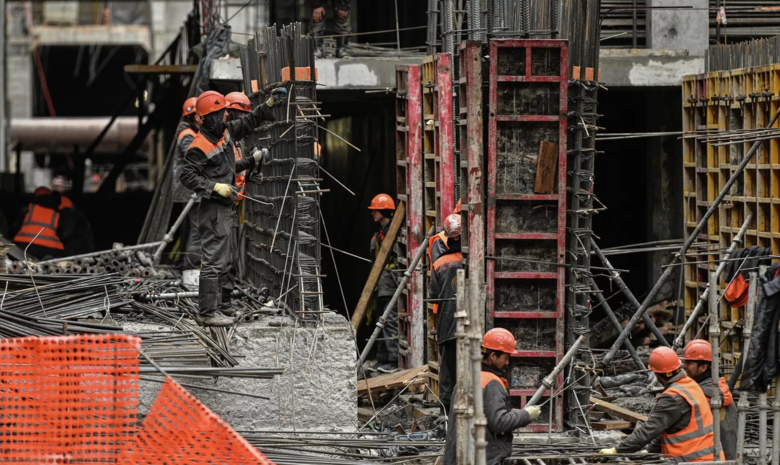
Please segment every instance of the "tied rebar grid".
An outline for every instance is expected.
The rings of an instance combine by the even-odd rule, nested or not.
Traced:
[[[324,310],[320,269],[320,232],[317,213],[319,208],[319,163],[314,151],[314,144],[317,140],[317,122],[323,119],[316,100],[316,89],[314,61],[314,38],[302,37],[300,22],[282,26],[277,34],[276,26],[267,27],[250,40],[242,56],[245,87],[254,91],[250,96],[253,105],[258,105],[266,100],[272,87],[281,83],[288,89],[288,102],[271,108],[276,121],[261,127],[248,143],[255,147],[267,148],[270,153],[270,160],[265,160],[258,176],[246,187],[251,197],[265,203],[250,202],[245,205],[245,222],[248,239],[247,256],[247,277],[256,286],[269,288],[272,297],[278,298],[296,316],[305,316],[306,311],[318,316]],[[288,73],[283,80],[282,71],[285,67]]]
[[[525,445],[515,444],[511,456],[503,461],[503,465],[588,465],[593,464],[616,463],[628,465],[640,464],[657,465],[670,465],[678,463],[671,457],[660,454],[649,453],[620,454],[609,456],[598,454],[600,446],[557,444],[534,445],[530,444]]]

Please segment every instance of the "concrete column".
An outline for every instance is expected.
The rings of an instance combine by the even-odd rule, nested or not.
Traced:
[[[647,9],[647,47],[655,49],[687,49],[690,56],[703,56],[709,45],[708,0],[648,0],[646,4],[650,7],[692,7],[693,9],[672,8],[668,9]]]

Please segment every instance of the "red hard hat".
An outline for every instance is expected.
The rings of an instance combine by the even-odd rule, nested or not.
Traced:
[[[459,236],[461,233],[461,227],[462,219],[460,214],[453,213],[445,218],[443,222],[443,226],[445,234],[448,238]]]
[[[36,188],[34,192],[34,197],[50,194],[53,193],[51,189],[47,187],[42,186],[37,188]]]
[[[679,358],[674,350],[668,347],[659,347],[653,350],[649,358],[649,369],[654,372],[659,373],[664,373],[668,374],[673,372],[681,367],[681,363]]]
[[[367,209],[376,210],[382,210],[386,209],[395,210],[396,208],[395,204],[393,200],[388,194],[380,193],[373,198],[370,205]]]
[[[197,116],[203,116],[226,108],[225,98],[218,92],[214,91],[206,91],[197,98],[196,111]]]
[[[486,333],[483,338],[482,347],[510,354],[514,354],[518,353],[516,349],[516,341],[511,332],[503,328],[493,328]]]
[[[462,201],[463,200],[459,199],[453,212],[454,213],[461,213],[462,207]]]
[[[247,112],[251,112],[251,104],[249,99],[244,93],[240,92],[231,92],[225,96],[226,103],[228,109],[232,109]]]
[[[197,99],[196,97],[191,97],[187,99],[186,99],[183,105],[183,116],[187,116],[192,114],[195,113],[196,109]]]
[[[701,361],[712,362],[712,346],[708,341],[701,339],[694,339],[686,345],[682,359],[688,361]]]

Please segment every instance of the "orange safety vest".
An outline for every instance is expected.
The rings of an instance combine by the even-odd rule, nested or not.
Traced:
[[[241,201],[245,198],[243,194],[245,190],[245,185],[246,183],[244,174],[236,173],[235,178],[236,178],[235,183],[236,187],[239,192],[238,196],[238,200]],[[242,150],[237,143],[233,144],[235,157],[236,163],[243,158]]]
[[[14,242],[28,244],[33,243],[40,246],[58,250],[64,250],[64,247],[56,232],[58,225],[60,214],[55,210],[30,203],[28,212],[25,217],[21,228],[14,238]]]
[[[428,250],[427,252],[429,260],[430,266],[430,270],[434,269],[433,268],[432,252],[432,248],[435,242],[439,240],[443,241],[446,246],[448,239],[443,231],[431,237],[428,240]]]
[[[437,270],[441,266],[447,263],[454,261],[462,261],[462,255],[461,251],[456,253],[448,254],[443,256],[438,259],[432,266],[433,270]],[[439,304],[434,302],[433,307],[433,313],[436,314],[438,313]]]
[[[62,197],[61,195],[61,202],[59,208],[59,210],[65,210],[63,209],[73,208],[73,204],[71,200],[63,195]]]
[[[182,139],[184,137],[190,134],[193,138],[197,136],[198,133],[193,130],[194,129],[188,128],[186,128],[179,132],[179,133],[177,137],[178,139]]]
[[[711,462],[715,460],[714,450],[713,417],[705,395],[697,383],[691,378],[686,376],[671,385],[662,395],[680,396],[691,406],[691,413],[689,424],[682,431],[672,434],[664,432],[662,436],[662,453],[670,455],[684,462]],[[720,460],[725,460],[725,456],[721,450]]]
[[[499,381],[505,389],[508,389],[509,385],[507,380],[501,377],[500,377],[493,373],[486,371],[481,371],[481,385],[483,389],[492,381]]]

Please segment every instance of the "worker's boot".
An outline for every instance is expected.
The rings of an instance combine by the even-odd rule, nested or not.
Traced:
[[[223,287],[221,297],[221,303],[217,309],[222,313],[230,317],[235,317],[237,312],[233,307],[231,302],[232,296],[232,290]]]
[[[316,59],[320,59],[325,58],[324,45],[324,39],[320,38],[316,38],[318,39],[315,39],[315,46],[316,46],[314,55]]]
[[[350,58],[350,57],[346,49],[348,42],[348,37],[337,37],[337,47],[336,58]]]
[[[195,318],[199,325],[206,326],[229,326],[233,324],[234,320],[225,316],[217,310],[221,297],[221,289],[219,285],[219,279],[207,278],[201,277],[199,280],[199,318]]]

